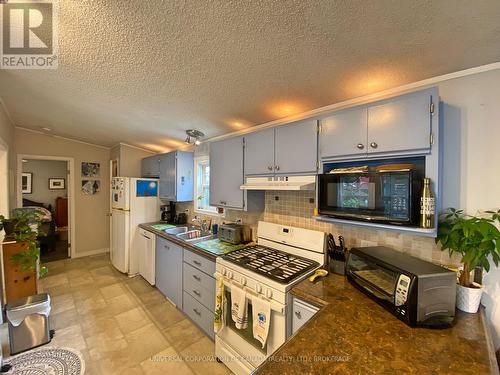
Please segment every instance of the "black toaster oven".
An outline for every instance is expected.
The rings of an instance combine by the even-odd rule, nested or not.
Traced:
[[[386,247],[380,246],[376,247],[362,247],[350,249],[346,265],[346,275],[349,281],[383,306],[401,320],[411,326],[447,327],[452,323],[455,313],[456,283],[456,273],[439,266]]]

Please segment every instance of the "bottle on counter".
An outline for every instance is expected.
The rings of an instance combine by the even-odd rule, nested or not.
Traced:
[[[432,192],[429,178],[423,178],[423,187],[421,196],[420,201],[420,224],[421,228],[434,228],[435,222],[435,198]]]

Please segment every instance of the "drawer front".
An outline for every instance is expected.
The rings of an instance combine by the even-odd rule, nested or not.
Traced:
[[[214,310],[215,298],[215,279],[201,271],[186,263],[183,264],[183,283],[184,291],[188,293],[193,297],[200,302],[207,308],[212,311]]]
[[[296,332],[309,320],[320,310],[316,307],[294,298],[293,303],[292,331],[292,335]]]
[[[213,323],[214,313],[209,310],[205,307],[199,302],[186,292],[184,292],[184,298],[183,310],[186,315],[192,320],[214,341],[215,336],[213,328]]]
[[[188,263],[206,273],[211,276],[215,273],[215,261],[210,260],[191,251],[184,249],[184,262]]]

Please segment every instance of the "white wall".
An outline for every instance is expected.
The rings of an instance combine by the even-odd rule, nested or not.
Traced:
[[[439,86],[439,93],[443,103],[444,135],[443,196],[443,207],[459,207],[464,209],[470,214],[474,214],[479,210],[500,209],[500,69],[443,82]],[[482,302],[486,307],[486,311],[493,327],[493,334],[496,348],[500,347],[500,270],[492,264],[492,270],[484,277],[485,292]]]
[[[119,176],[126,177],[141,177],[141,162],[143,158],[156,154],[154,152],[142,149],[124,144],[119,144],[110,149],[110,160],[118,160],[118,172]]]
[[[23,194],[23,198],[35,201],[41,203],[50,204],[54,210],[55,208],[55,200],[59,197],[67,197],[67,189],[55,190],[49,189],[48,178],[64,178],[66,188],[68,185],[67,173],[68,169],[68,161],[48,160],[24,159],[27,161],[22,164],[23,172],[27,172],[32,173],[32,194]]]

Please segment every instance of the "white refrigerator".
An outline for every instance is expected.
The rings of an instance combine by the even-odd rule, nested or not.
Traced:
[[[133,276],[139,272],[139,263],[141,240],[138,225],[142,223],[159,221],[160,217],[160,203],[158,195],[159,185],[159,179],[130,178],[126,177],[113,177],[111,184],[111,226],[110,253],[111,261],[115,268],[121,272]]]

